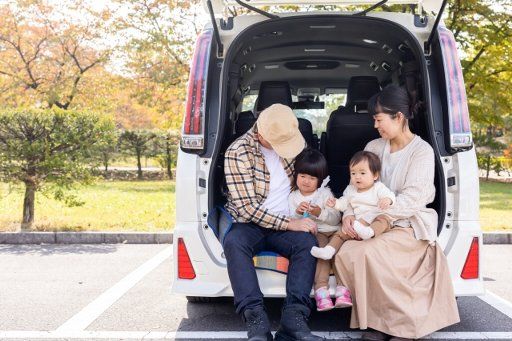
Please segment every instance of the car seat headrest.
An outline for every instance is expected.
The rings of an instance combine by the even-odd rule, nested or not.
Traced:
[[[348,88],[347,93],[347,106],[354,111],[358,108],[362,107],[366,108],[368,100],[375,94],[381,90],[377,77],[371,76],[357,76],[350,79]]]
[[[255,113],[257,114],[273,104],[279,103],[287,106],[292,107],[292,99],[291,90],[288,82],[284,81],[263,81],[260,85],[257,101],[256,100]]]

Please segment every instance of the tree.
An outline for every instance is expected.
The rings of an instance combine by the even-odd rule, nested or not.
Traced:
[[[130,153],[135,153],[137,161],[138,179],[143,179],[142,169],[141,158],[147,155],[151,150],[151,143],[157,136],[154,132],[147,130],[126,130],[121,133],[119,140],[119,143],[122,149]]]
[[[156,157],[161,167],[165,169],[168,177],[171,181],[173,179],[172,168],[176,163],[176,158],[175,156],[177,153],[180,135],[178,131],[174,131],[170,130],[162,134],[160,134],[156,140],[156,151],[157,149]]]
[[[468,98],[470,113],[477,129],[492,129],[504,126],[503,118],[512,114],[512,94],[509,90],[512,86],[512,4],[505,0],[471,0],[467,1],[452,1],[448,3],[446,23],[448,28],[453,32],[461,50],[461,60]]]
[[[97,146],[113,132],[114,126],[112,120],[92,113],[69,111],[65,112],[59,109],[42,110],[34,109],[11,109],[0,111],[0,181],[12,183],[24,183],[25,189],[22,223],[22,229],[30,229],[33,223],[35,214],[34,210],[35,194],[39,191],[45,191],[52,192],[55,198],[63,201],[68,205],[75,205],[80,204],[73,195],[66,193],[78,183],[90,183],[92,179],[91,170],[88,165]]]
[[[177,129],[180,124],[185,102],[186,88],[189,72],[189,63],[193,50],[196,37],[202,29],[205,22],[200,19],[199,12],[203,10],[200,1],[150,0],[116,0],[127,13],[116,19],[116,28],[125,33],[130,38],[122,49],[130,61],[125,65],[137,85],[136,90],[132,95],[138,103],[156,111],[160,115],[160,120],[153,120],[156,127]]]
[[[53,7],[43,0],[27,1],[18,0],[13,2],[0,5],[0,70],[2,91],[7,94],[2,97],[7,106],[27,105],[52,108],[54,106],[68,110],[76,98],[84,90],[83,83],[85,75],[107,61],[111,51],[107,46],[101,47],[103,37],[108,34],[109,20],[109,11],[93,11],[88,4],[80,0],[74,1],[72,5]]]
[[[108,168],[111,162],[118,153],[118,145],[117,143],[119,139],[119,135],[117,131],[112,131],[111,133],[103,135],[105,137],[98,141],[95,149],[95,153],[93,155],[93,160],[98,162],[102,165],[105,172],[108,172]]]
[[[500,168],[502,171],[502,166],[501,162],[498,157],[501,155],[506,146],[504,143],[497,141],[490,130],[487,134],[478,136],[480,135],[475,136],[474,141],[477,148],[478,165],[480,169],[484,169],[486,172],[486,180],[488,180],[489,174],[491,169],[496,170],[499,176]]]

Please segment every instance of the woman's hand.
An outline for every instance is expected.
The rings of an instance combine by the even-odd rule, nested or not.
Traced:
[[[353,224],[355,220],[355,216],[351,215],[343,217],[342,222],[342,232],[346,234],[352,238],[359,240],[361,240],[357,233],[353,228]]]

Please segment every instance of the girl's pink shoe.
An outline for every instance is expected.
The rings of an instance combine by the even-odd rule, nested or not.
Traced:
[[[350,293],[349,289],[343,286],[337,286],[335,295],[336,297],[334,308],[341,308],[350,307],[352,306],[352,302]]]
[[[326,287],[318,288],[315,292],[315,298],[317,309],[317,311],[326,311],[330,310],[334,308],[333,302],[330,296],[329,291]]]

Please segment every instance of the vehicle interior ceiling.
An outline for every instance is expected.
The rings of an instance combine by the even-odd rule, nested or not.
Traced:
[[[230,61],[230,74],[229,89],[230,120],[226,120],[229,133],[225,133],[224,150],[235,139],[247,131],[255,122],[260,111],[274,103],[281,103],[291,106],[295,112],[305,112],[323,109],[323,121],[313,122],[305,114],[299,120],[299,127],[310,147],[318,149],[327,157],[331,179],[330,186],[336,196],[340,196],[349,181],[348,161],[355,152],[363,149],[367,142],[379,136],[373,126],[373,119],[367,112],[366,103],[370,97],[388,84],[392,83],[404,86],[412,97],[422,100],[423,96],[421,74],[415,55],[422,52],[415,51],[409,34],[382,20],[359,21],[348,18],[318,18],[287,20],[281,24],[261,25],[249,37],[245,37],[237,47],[237,52]],[[424,108],[410,123],[412,131],[429,141]],[[343,93],[343,101],[333,106],[326,105],[330,96],[336,97]],[[254,106],[247,100],[255,98]]]

